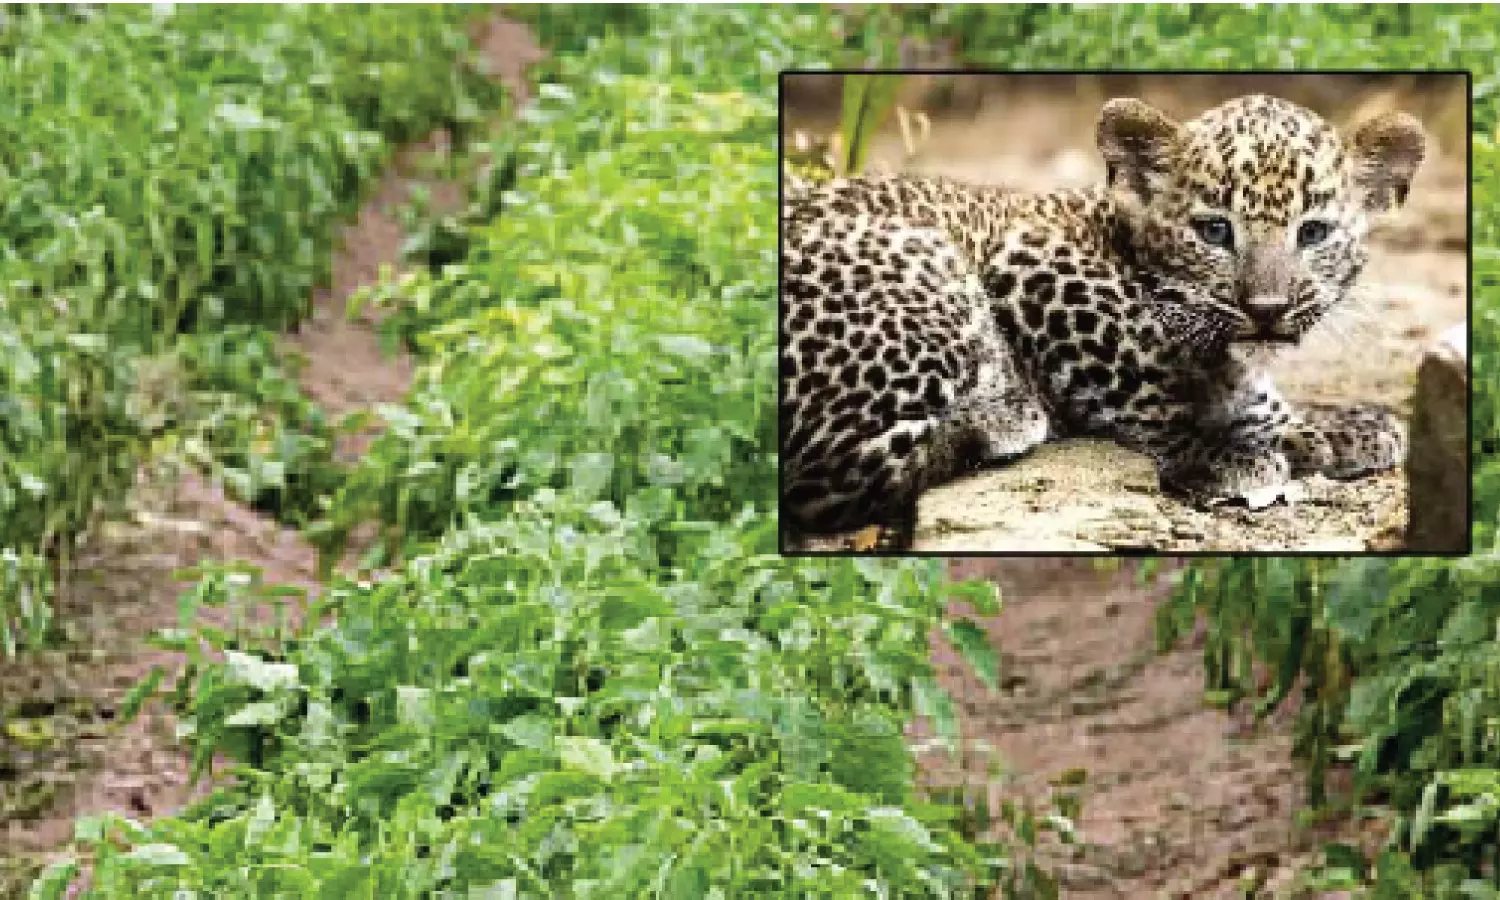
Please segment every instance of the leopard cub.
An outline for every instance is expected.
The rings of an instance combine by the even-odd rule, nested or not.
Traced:
[[[1349,294],[1367,261],[1370,222],[1402,205],[1425,154],[1425,133],[1415,118],[1399,113],[1381,115],[1343,134],[1312,112],[1281,99],[1257,95],[1233,99],[1182,124],[1138,99],[1113,99],[1102,108],[1096,135],[1108,177],[1095,188],[1028,195],[930,177],[871,175],[790,187],[784,198],[780,319],[781,437],[784,521],[795,535],[881,525],[890,549],[910,547],[920,493],[973,467],[1012,459],[1047,439],[1072,435],[1102,435],[1153,456],[1164,489],[1200,502],[1233,497],[1259,504],[1308,472],[1350,479],[1394,467],[1403,455],[1403,428],[1390,411],[1378,406],[1293,406],[1250,361],[1268,348],[1293,345]]]

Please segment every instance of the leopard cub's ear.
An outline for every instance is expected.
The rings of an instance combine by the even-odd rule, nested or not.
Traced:
[[[1172,163],[1173,153],[1181,134],[1182,126],[1151,105],[1135,98],[1117,98],[1104,103],[1097,126],[1097,143],[1106,164],[1107,182],[1111,187],[1126,189],[1146,201],[1164,184]]]
[[[1414,177],[1426,155],[1426,134],[1420,122],[1410,115],[1400,112],[1389,112],[1368,120],[1355,128],[1347,144],[1351,160],[1353,180],[1367,211],[1377,213],[1394,210],[1404,204]]]

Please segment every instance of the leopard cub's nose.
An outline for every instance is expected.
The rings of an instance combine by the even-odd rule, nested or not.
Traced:
[[[1246,312],[1252,320],[1263,327],[1272,325],[1286,312],[1290,305],[1288,298],[1284,296],[1272,294],[1263,294],[1250,297],[1244,301],[1244,307]]]

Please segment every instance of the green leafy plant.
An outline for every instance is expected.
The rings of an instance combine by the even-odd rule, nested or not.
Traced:
[[[231,631],[162,638],[161,645],[190,652],[192,680],[176,687],[198,760],[226,751],[240,761],[239,781],[192,813],[152,825],[130,843],[165,854],[154,861],[95,845],[94,885],[105,896],[144,888],[229,893],[386,891],[404,896],[491,888],[529,895],[665,892],[795,895],[859,891],[870,880],[910,895],[970,894],[1001,865],[955,831],[957,810],[918,799],[901,727],[914,703],[951,731],[953,715],[926,662],[926,626],[944,601],[936,566],[790,565],[753,549],[774,539],[763,520],[704,525],[714,550],[665,569],[650,551],[649,523],[622,516],[602,529],[600,504],[561,497],[528,506],[504,523],[456,528],[436,548],[380,584],[338,586],[310,616],[337,611],[339,627],[308,629],[259,651]],[[254,588],[235,572],[211,572],[196,594],[219,601]],[[200,639],[227,659],[214,666],[198,648]]]
[[[941,627],[990,681],[996,660],[972,623],[944,616],[949,600],[964,599],[982,616],[997,611],[992,589],[944,584],[938,565],[787,561],[776,555],[772,332],[764,312],[774,300],[775,103],[760,87],[764,69],[831,46],[826,22],[798,11],[659,9],[639,33],[610,33],[549,61],[515,143],[514,175],[493,217],[466,220],[463,260],[413,272],[366,298],[392,310],[392,329],[418,350],[420,373],[409,401],[380,409],[388,429],[345,479],[316,530],[334,552],[354,524],[375,520],[399,537],[387,578],[330,585],[294,631],[184,630],[160,635],[158,644],[190,655],[184,680],[160,687],[175,701],[198,762],[222,752],[236,760],[236,781],[186,813],[147,825],[96,819],[82,827],[97,895],[183,890],[206,894],[432,894],[742,896],[981,896],[1000,883],[1014,896],[1057,896],[1047,873],[980,838],[972,809],[919,794],[903,728],[920,714],[950,743],[958,737],[956,712],[931,671],[929,633]],[[235,570],[207,570],[187,602],[256,603],[262,589]],[[1024,843],[1054,820],[1013,808],[1009,820]],[[43,897],[63,890],[77,871],[62,862],[37,883]]]
[[[904,80],[904,76],[885,74],[848,74],[844,76],[841,112],[841,146],[845,154],[840,161],[842,172],[857,173],[863,170],[873,136],[895,110],[899,91]]]
[[[322,505],[342,484],[343,470],[333,457],[339,428],[327,422],[322,410],[301,391],[293,369],[280,359],[271,332],[252,326],[233,326],[222,331],[191,336],[180,342],[173,357],[180,370],[182,389],[173,399],[176,408],[168,413],[171,439],[186,458],[218,476],[232,495],[288,524],[303,525],[321,515]]]
[[[982,587],[945,585],[932,564],[776,558],[774,371],[775,70],[887,59],[903,33],[964,37],[970,61],[1013,65],[1471,65],[1482,99],[1494,91],[1494,12],[1476,8],[908,8],[846,19],[821,9],[631,7],[517,8],[552,49],[528,107],[467,211],[414,249],[430,264],[361,298],[388,308],[390,335],[416,349],[422,369],[409,401],[380,410],[388,431],[339,484],[315,532],[332,553],[356,524],[375,520],[394,536],[389,578],[331,585],[296,630],[182,629],[157,640],[192,657],[190,674],[170,689],[198,761],[229,753],[237,779],[194,808],[147,825],[108,816],[79,824],[96,893],[582,896],[978,896],[997,885],[1014,897],[1057,896],[1057,886],[1021,852],[1053,818],[1010,808],[1018,848],[979,842],[987,810],[916,792],[902,728],[920,714],[951,740],[957,720],[928,663],[930,632],[943,629],[983,675],[995,665],[972,629],[944,614],[956,595],[994,612]],[[1324,770],[1352,752],[1367,785],[1407,818],[1395,845],[1371,862],[1334,850],[1324,880],[1373,880],[1377,897],[1480,896],[1492,875],[1492,560],[1453,564],[1244,561],[1186,567],[1161,625],[1166,640],[1206,613],[1212,690],[1273,705],[1293,689],[1309,691],[1299,743],[1316,790]],[[253,602],[267,590],[236,570],[212,570],[190,592],[189,603]],[[1475,114],[1476,211],[1494,199],[1491,101]],[[1480,212],[1476,283],[1495,287],[1494,217]],[[78,869],[63,861],[36,885],[39,896],[60,896]],[[1493,365],[1493,338],[1475,332],[1482,380]],[[1494,398],[1480,397],[1478,436],[1494,432]],[[1494,497],[1492,461],[1481,452],[1480,503]]]
[[[334,224],[354,207],[391,145],[434,126],[473,123],[499,101],[499,86],[459,64],[474,11],[463,7],[78,7],[69,11],[18,4],[3,11],[0,90],[9,100],[0,120],[0,549],[18,562],[0,577],[0,645],[8,652],[44,637],[48,580],[40,570],[65,565],[69,546],[100,503],[124,494],[151,437],[130,414],[137,362],[170,351],[182,333],[213,333],[235,324],[281,328],[303,316],[313,287],[327,278]],[[274,460],[259,453],[260,462],[231,463],[251,495],[282,488]],[[318,450],[283,445],[278,455],[307,458]],[[235,417],[244,425],[257,398],[243,397]]]

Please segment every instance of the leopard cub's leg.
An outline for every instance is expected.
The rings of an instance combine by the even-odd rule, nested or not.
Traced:
[[[1404,430],[1392,411],[1377,405],[1340,406],[1327,404],[1290,405],[1265,375],[1227,370],[1234,376],[1193,419],[1196,427],[1190,437],[1180,435],[1174,450],[1163,457],[1161,468],[1163,485],[1201,500],[1244,499],[1254,508],[1286,495],[1292,479],[1315,473],[1338,479],[1357,478],[1399,465],[1405,446]]]
[[[1256,509],[1284,497],[1290,500],[1296,495],[1292,483],[1295,467],[1287,451],[1285,436],[1297,423],[1292,411],[1266,376],[1229,365],[1201,386],[1198,402],[1177,407],[1166,420],[1176,425],[1164,438],[1157,453],[1159,476],[1164,489],[1184,496],[1200,505],[1226,500],[1241,500]]]
[[[1275,435],[1277,449],[1286,457],[1293,478],[1317,473],[1340,479],[1361,477],[1398,466],[1404,452],[1404,429],[1391,410],[1378,405],[1290,404],[1264,374],[1245,374],[1240,386],[1225,397],[1225,408],[1233,411],[1238,431],[1253,430],[1261,436]]]
[[[1046,437],[1046,416],[989,310],[989,296],[950,236],[938,229],[910,225],[897,219],[831,217],[792,226],[784,256],[782,295],[782,401],[783,509],[791,526],[804,534],[876,529],[875,546],[856,549],[907,550],[913,545],[920,493],[982,463],[1018,454]]]
[[[944,415],[949,449],[938,448],[937,452],[959,452],[965,458],[949,468],[954,471],[1007,462],[1025,455],[1051,435],[1052,423],[1044,403],[1013,349],[998,330],[987,308],[982,287],[970,285],[974,313],[965,333],[970,357],[975,362],[973,383],[967,386]]]
[[[1290,499],[1296,495],[1292,486],[1292,469],[1286,456],[1272,442],[1239,435],[1214,435],[1188,441],[1176,452],[1158,462],[1158,475],[1164,490],[1179,495],[1200,506],[1228,500],[1242,501],[1253,509],[1261,508],[1284,497]]]
[[[1325,472],[1333,463],[1333,450],[1325,431],[1298,415],[1288,425],[1282,433],[1281,448],[1288,459],[1294,476],[1300,476]]]
[[[973,284],[949,285],[951,295],[961,298],[972,315],[963,335],[964,357],[972,367],[972,379],[966,382],[963,392],[954,394],[944,408],[936,410],[923,422],[899,422],[891,432],[871,443],[882,447],[882,458],[901,457],[899,471],[892,471],[889,488],[872,519],[883,527],[876,550],[909,551],[915,538],[918,496],[973,470],[1018,459],[1048,438],[1052,427],[1048,413],[1010,348],[992,326],[992,320],[983,304],[984,296]],[[892,439],[908,452],[892,453]]]
[[[1405,452],[1405,429],[1392,410],[1377,404],[1342,406],[1327,404],[1302,404],[1297,408],[1298,428],[1289,433],[1286,442],[1288,455],[1299,472],[1317,472],[1336,479],[1353,479],[1388,470],[1400,464]]]
[[[874,550],[900,552],[912,549],[918,521],[918,498],[927,491],[983,466],[1012,461],[1046,440],[1050,423],[1038,399],[1018,385],[1010,384],[1005,389],[964,398],[941,414],[922,420],[899,421],[892,428],[866,442],[859,462],[848,465],[848,470],[879,471],[885,488],[871,499],[867,520],[880,530]]]

